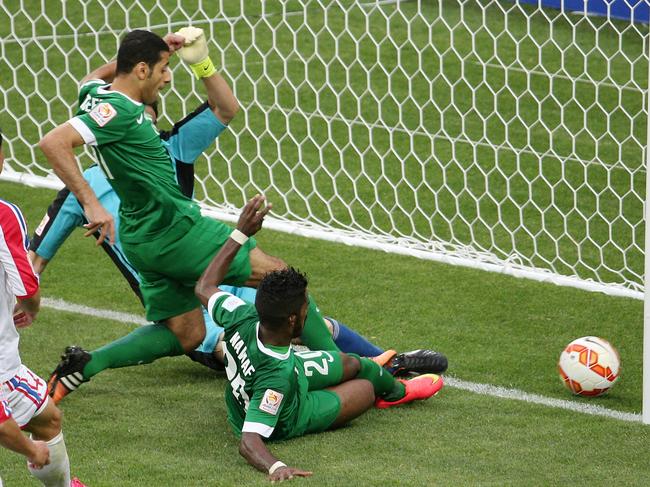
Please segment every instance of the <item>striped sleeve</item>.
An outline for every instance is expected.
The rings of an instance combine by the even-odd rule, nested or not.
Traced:
[[[10,288],[16,297],[23,298],[28,298],[32,296],[38,291],[39,285],[38,279],[29,260],[27,252],[28,242],[26,223],[20,210],[13,204],[0,200],[0,263],[4,268],[7,275]]]

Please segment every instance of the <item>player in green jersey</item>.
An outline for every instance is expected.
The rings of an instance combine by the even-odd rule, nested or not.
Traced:
[[[171,79],[168,67],[170,56],[177,51],[204,83],[226,83],[217,73],[209,58],[206,41],[201,29],[185,28],[180,34],[169,34],[163,39],[148,31],[136,30],[126,35],[118,51],[115,77],[110,85],[92,84],[81,99],[79,113],[69,121],[55,128],[41,140],[40,146],[57,174],[82,204],[87,220],[87,236],[100,229],[99,245],[107,238],[114,241],[114,220],[101,205],[79,169],[72,149],[83,144],[95,146],[99,163],[120,200],[120,239],[126,256],[139,273],[147,318],[159,324],[136,330],[128,336],[103,348],[104,352],[114,354],[124,366],[148,363],[161,357],[180,355],[194,349],[205,338],[205,328],[199,301],[194,294],[194,285],[202,271],[231,233],[229,226],[202,216],[198,205],[180,190],[170,158],[149,115],[145,111],[145,105],[155,103],[160,91]],[[256,286],[267,272],[286,267],[284,262],[261,251],[252,238],[242,246],[225,279],[228,284]],[[331,337],[312,298],[302,341],[311,348],[338,350]],[[84,369],[88,364],[79,362],[65,366],[68,383],[77,386],[86,379]]]
[[[292,268],[274,271],[265,276],[259,285],[254,305],[247,304],[239,298],[218,288],[215,284],[223,281],[234,258],[247,240],[259,230],[270,206],[264,206],[264,198],[258,195],[249,201],[241,212],[235,235],[228,239],[203,273],[196,286],[197,296],[216,322],[225,328],[224,347],[225,365],[230,387],[226,394],[228,419],[236,434],[241,436],[239,451],[257,470],[269,473],[271,481],[281,481],[297,476],[309,476],[311,472],[289,467],[274,456],[266,447],[264,440],[281,440],[337,427],[350,421],[374,405],[384,408],[428,398],[436,394],[443,386],[442,378],[433,374],[419,376],[408,381],[397,380],[372,360],[355,355],[329,351],[313,351],[296,354],[291,347],[291,341],[302,334],[309,303],[306,276]]]

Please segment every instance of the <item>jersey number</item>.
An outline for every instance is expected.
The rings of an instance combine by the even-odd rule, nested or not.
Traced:
[[[324,376],[329,374],[329,363],[335,361],[330,353],[322,351],[311,351],[309,352],[301,352],[297,354],[303,359],[303,364],[305,375],[309,377],[313,376],[314,371]]]
[[[92,97],[88,94],[82,103],[81,102],[80,109],[85,112],[88,113],[98,104],[100,100]]]
[[[229,351],[227,345],[223,348],[226,361],[226,373],[232,389],[233,395],[238,402],[243,403],[245,410],[248,410],[250,399],[248,395],[244,390],[245,382],[237,370],[237,365]]]

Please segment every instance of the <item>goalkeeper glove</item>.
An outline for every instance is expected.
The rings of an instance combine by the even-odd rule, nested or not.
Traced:
[[[213,75],[216,70],[210,58],[206,39],[202,29],[190,26],[180,29],[177,33],[185,38],[184,45],[178,52],[178,54],[184,62],[188,63],[193,72],[199,79]]]

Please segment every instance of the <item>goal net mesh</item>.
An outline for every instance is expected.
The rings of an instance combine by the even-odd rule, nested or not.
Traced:
[[[647,134],[648,26],[509,1],[473,0],[356,2],[339,0],[265,1],[69,0],[57,2],[25,1],[0,3],[0,93],[3,105],[0,121],[6,140],[6,178],[50,186],[59,185],[35,144],[44,133],[74,114],[78,81],[91,70],[114,58],[122,33],[135,28],[147,28],[163,34],[189,24],[204,28],[210,41],[211,56],[243,107],[213,148],[196,163],[196,199],[225,219],[232,218],[248,196],[262,191],[274,205],[274,218],[279,228],[387,250],[638,297],[643,289],[645,154]],[[205,97],[203,87],[180,60],[173,60],[173,81],[162,97],[160,128],[166,128],[196,107]],[[83,167],[93,163],[89,152],[79,154]]]

